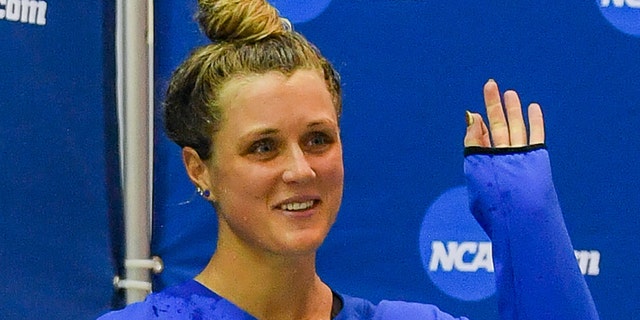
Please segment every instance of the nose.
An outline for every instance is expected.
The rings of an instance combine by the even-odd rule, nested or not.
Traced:
[[[285,183],[302,183],[307,182],[316,177],[316,173],[315,172],[308,161],[306,156],[302,150],[297,146],[291,148],[288,157],[285,169],[282,175],[282,178]]]

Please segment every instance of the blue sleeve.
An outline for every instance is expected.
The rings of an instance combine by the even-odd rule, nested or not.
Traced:
[[[578,266],[552,181],[549,157],[544,145],[504,150],[478,148],[465,150],[464,168],[468,186],[471,212],[492,240],[500,319],[518,320],[559,319],[598,319],[598,315],[589,290]]]

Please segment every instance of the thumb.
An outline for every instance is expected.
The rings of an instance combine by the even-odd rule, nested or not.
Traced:
[[[464,140],[464,146],[467,147],[475,146],[482,147],[491,147],[490,140],[488,130],[480,114],[465,111],[465,119],[467,124],[466,133]]]

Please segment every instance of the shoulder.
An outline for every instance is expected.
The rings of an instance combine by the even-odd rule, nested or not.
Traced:
[[[343,309],[334,320],[393,320],[397,319],[410,320],[452,320],[456,319],[463,320],[467,318],[456,318],[439,310],[436,306],[428,304],[417,303],[401,301],[390,301],[384,300],[376,305],[364,299],[352,297],[347,295],[340,295],[344,303]]]
[[[410,302],[398,301],[381,301],[378,305],[377,315],[376,320],[389,319],[422,319],[445,320],[452,320],[456,319],[463,320],[468,319],[464,317],[456,318],[451,315],[444,312],[434,305]]]
[[[142,302],[132,304],[121,310],[110,312],[99,318],[97,320],[164,319],[173,319],[178,320],[185,319],[239,319],[247,320],[255,319],[225,299],[201,285],[197,282],[192,280],[183,284],[168,288],[158,293],[154,293],[150,295]]]
[[[140,302],[129,305],[125,308],[117,311],[112,311],[101,316],[96,320],[108,320],[131,319],[148,319],[157,318],[157,315],[155,315],[147,299],[143,302]]]

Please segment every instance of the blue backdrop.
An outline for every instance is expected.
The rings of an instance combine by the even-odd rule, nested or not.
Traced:
[[[113,275],[110,259],[108,213],[111,204],[118,206],[112,195],[117,195],[118,174],[113,74],[113,8],[98,1],[30,1],[31,6],[26,6],[25,1],[0,1],[0,156],[0,303],[0,319],[92,319],[109,308],[112,292],[111,280]]]
[[[520,2],[486,1],[452,2],[417,0],[276,0],[272,1],[332,61],[343,77],[344,109],[342,124],[346,172],[345,197],[338,221],[319,254],[319,273],[335,290],[373,300],[398,299],[434,303],[451,313],[477,319],[497,318],[496,299],[490,286],[491,274],[472,251],[461,252],[463,264],[446,268],[443,256],[426,249],[450,242],[482,248],[486,239],[476,229],[464,203],[462,148],[465,109],[482,111],[482,83],[493,77],[503,89],[517,89],[524,103],[539,102],[543,108],[556,185],[578,259],[603,319],[640,319],[640,265],[639,230],[640,152],[636,146],[640,140],[640,10],[632,0],[579,0]],[[0,4],[0,152],[4,156],[0,161],[0,274],[0,318],[15,319],[39,318],[43,313],[50,319],[92,319],[110,305],[112,271],[109,244],[108,215],[119,213],[115,108],[113,102],[113,5],[96,1],[48,2],[44,25],[36,15],[22,23],[15,0]],[[154,233],[152,251],[163,258],[167,269],[154,279],[156,290],[192,277],[203,267],[214,248],[216,225],[213,209],[196,195],[182,168],[177,147],[167,140],[157,123],[154,188]],[[193,20],[195,1],[156,1],[156,94],[160,105],[170,74],[194,46],[208,43]]]
[[[443,257],[427,250],[432,244],[453,241],[481,246],[486,239],[479,235],[466,206],[461,164],[465,109],[483,111],[482,85],[489,78],[495,78],[503,89],[517,89],[524,103],[538,102],[543,106],[556,185],[577,256],[603,319],[629,319],[640,316],[639,289],[640,250],[637,244],[640,169],[635,168],[640,158],[638,149],[640,117],[640,47],[638,9],[617,0],[610,3],[583,0],[518,2],[490,1],[450,2],[388,0],[360,1],[321,0],[311,1],[271,1],[331,60],[342,75],[344,88],[344,112],[342,120],[346,170],[345,197],[338,221],[319,254],[319,269],[324,279],[337,290],[376,301],[383,299],[399,299],[435,303],[451,313],[477,319],[497,318],[495,291],[491,286],[492,273],[476,264],[476,272],[463,272],[464,266],[442,267]],[[216,219],[210,206],[197,197],[186,177],[179,158],[179,150],[158,131],[156,167],[156,214],[153,250],[164,258],[168,269],[156,280],[157,288],[184,280],[201,270],[213,250]],[[196,1],[178,2],[157,2],[157,91],[160,98],[172,71],[194,46],[208,43],[192,20]],[[472,266],[475,257],[472,252],[462,252],[464,262]],[[429,269],[432,261],[438,268]]]

